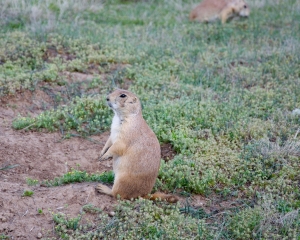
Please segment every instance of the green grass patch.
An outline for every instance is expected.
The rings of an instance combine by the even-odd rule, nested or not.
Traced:
[[[2,234],[0,235],[0,239],[10,239],[10,237],[8,235]]]
[[[66,184],[72,183],[89,182],[98,182],[109,183],[113,183],[114,177],[114,175],[112,171],[106,172],[99,174],[88,174],[88,173],[84,171],[72,170],[72,171],[65,174],[61,177],[58,177],[53,180],[46,180],[41,183],[42,184],[49,187],[56,186],[60,186]]]
[[[105,212],[101,212],[98,216],[95,222],[81,224],[80,220],[80,216],[75,218],[69,218],[63,215],[54,214],[53,219],[57,224],[55,228],[56,232],[60,237],[67,238],[78,238],[82,237],[87,238],[108,238],[112,239],[119,238],[134,239],[132,238],[159,239],[191,239],[204,238],[208,236],[204,222],[190,217],[186,217],[180,213],[179,207],[166,204],[167,203],[161,202],[153,203],[152,201],[141,199],[139,199],[132,202],[128,201],[120,201],[118,205],[115,208],[115,216],[112,218],[108,216]],[[88,210],[83,208],[84,211]]]
[[[17,118],[13,121],[12,125],[14,129],[39,129],[44,128],[50,131],[59,130],[63,133],[70,133],[70,130],[76,130],[80,135],[84,136],[88,136],[92,134],[98,133],[108,129],[110,123],[109,114],[110,116],[110,111],[102,99],[98,99],[91,97],[81,98],[77,97],[69,106],[60,107],[55,110],[46,111],[41,114],[36,118],[26,117],[21,117]]]

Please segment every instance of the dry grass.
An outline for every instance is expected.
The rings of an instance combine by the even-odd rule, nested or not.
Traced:
[[[286,1],[284,0],[250,0],[246,1],[253,7],[258,8],[264,8],[262,7],[273,5],[273,6],[284,3]],[[300,5],[298,1],[297,7],[299,7]]]
[[[283,158],[289,156],[300,156],[300,142],[298,141],[293,140],[289,140],[281,144],[277,141],[276,142],[272,142],[268,139],[263,139],[256,141],[252,141],[253,144],[255,142],[256,149],[255,150],[258,155],[262,155],[265,158],[269,158],[274,157],[278,158],[282,157]]]
[[[78,22],[82,12],[87,11],[95,12],[100,10],[103,6],[102,1],[90,0],[86,1],[74,0],[75,1],[67,0],[62,1],[58,0],[32,1],[34,0],[27,1],[23,0],[1,0],[0,18],[2,23],[7,24],[12,21],[19,21],[15,24],[25,25],[26,28],[34,32],[41,31],[39,30],[47,31],[51,31],[57,26],[58,22],[63,20],[66,16],[71,14],[75,24]]]

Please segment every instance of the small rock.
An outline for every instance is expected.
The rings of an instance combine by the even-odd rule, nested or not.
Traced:
[[[40,233],[38,233],[37,236],[38,239],[41,239],[42,238],[42,234]]]
[[[2,222],[6,222],[8,220],[4,217],[2,217],[1,220]]]
[[[99,208],[102,210],[105,210],[106,208],[105,204],[102,204],[102,206],[101,204]]]
[[[292,115],[300,115],[300,109],[295,109],[292,111]]]
[[[115,212],[112,211],[107,214],[111,217],[115,216]]]

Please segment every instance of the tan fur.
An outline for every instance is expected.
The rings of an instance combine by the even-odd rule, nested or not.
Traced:
[[[101,193],[117,197],[118,195],[123,199],[130,199],[139,197],[143,197],[149,199],[154,200],[158,198],[172,202],[176,202],[179,200],[174,196],[161,193],[156,193],[152,195],[148,195],[151,191],[154,185],[159,170],[161,153],[160,145],[154,133],[147,124],[142,115],[140,100],[132,93],[126,90],[118,89],[107,96],[108,105],[111,107],[115,114],[112,123],[110,136],[101,152],[100,160],[104,160],[113,157],[113,168],[115,175],[114,185],[112,189],[104,185],[100,184],[95,189]]]
[[[201,22],[211,22],[215,20],[220,19],[222,23],[225,23],[229,18],[237,16],[245,17],[249,17],[250,11],[248,4],[243,0],[204,0],[192,10],[190,14],[190,20],[193,20]]]

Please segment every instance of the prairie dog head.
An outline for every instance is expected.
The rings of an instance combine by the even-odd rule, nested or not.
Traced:
[[[232,2],[232,4],[235,8],[237,10],[236,14],[242,17],[248,17],[250,14],[250,9],[247,3],[243,0],[236,0]]]
[[[109,107],[119,116],[122,117],[126,117],[132,115],[136,115],[140,113],[141,113],[141,105],[139,100],[136,95],[128,91],[121,89],[117,89],[108,95],[106,99]]]

